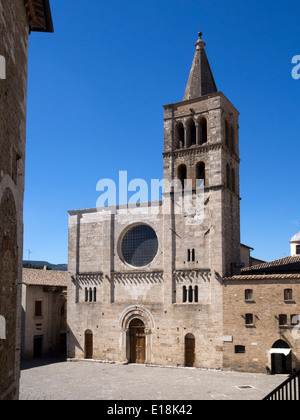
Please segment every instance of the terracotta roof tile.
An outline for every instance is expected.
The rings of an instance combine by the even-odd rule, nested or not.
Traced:
[[[68,279],[68,271],[63,271],[47,270],[29,269],[23,268],[23,274],[22,283],[26,285],[35,285],[48,286],[67,287]]]
[[[299,273],[300,275],[300,256],[296,256],[292,257],[291,256],[285,258],[253,266],[242,270],[242,274],[268,274]]]

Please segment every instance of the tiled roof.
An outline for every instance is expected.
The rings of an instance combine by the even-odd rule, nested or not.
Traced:
[[[47,270],[29,269],[23,268],[23,274],[22,283],[26,285],[33,285],[61,287],[67,287],[68,279],[68,271],[63,271]]]
[[[281,274],[285,273],[288,274],[292,273],[296,273],[300,274],[300,256],[296,256],[292,257],[291,256],[285,258],[253,266],[242,270],[242,275],[255,274]]]
[[[264,274],[256,275],[249,274],[245,275],[237,275],[232,277],[226,278],[224,278],[224,281],[240,281],[259,280],[288,280],[299,280],[300,282],[300,274]]]

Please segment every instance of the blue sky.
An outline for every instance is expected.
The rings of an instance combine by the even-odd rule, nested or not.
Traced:
[[[216,0],[204,1],[187,0],[119,1],[86,0],[84,4],[78,0],[51,0],[51,4],[55,30],[54,34],[31,33],[29,58],[26,181],[24,209],[24,258],[28,259],[28,249],[32,252],[31,259],[60,263],[67,263],[68,210],[95,207],[99,194],[96,190],[97,181],[103,178],[117,179],[120,170],[127,170],[129,179],[141,178],[150,182],[151,178],[162,178],[163,158],[163,105],[182,100],[193,58],[200,21],[207,52],[217,85],[240,112],[241,198],[241,241],[256,249],[252,255],[262,259],[271,260],[289,255],[289,240],[299,229],[300,214],[299,173],[300,145],[299,115],[300,109],[300,80],[294,80],[291,76],[293,56],[300,54],[300,2],[295,0],[283,3],[267,0],[257,1]]]

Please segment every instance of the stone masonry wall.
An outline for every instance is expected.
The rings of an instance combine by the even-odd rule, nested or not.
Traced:
[[[0,219],[0,315],[6,319],[6,340],[0,340],[0,399],[16,399],[18,395],[18,388],[20,369],[21,309],[21,283],[23,244],[23,205],[26,123],[27,73],[28,43],[29,30],[23,0],[0,0],[0,55],[5,58],[6,68],[6,80],[0,80]]]

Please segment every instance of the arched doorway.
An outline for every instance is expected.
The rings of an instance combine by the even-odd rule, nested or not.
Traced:
[[[86,330],[85,333],[85,359],[92,359],[93,357],[93,334],[91,330]]]
[[[143,321],[136,318],[131,321],[129,326],[130,344],[130,363],[144,364],[146,359],[146,342],[145,325]]]
[[[195,367],[195,338],[193,334],[187,334],[185,337],[185,366],[188,367]]]
[[[271,356],[271,368],[272,374],[288,374],[292,373],[292,355],[290,347],[286,342],[282,340],[277,340],[279,341],[275,342],[270,352]]]

